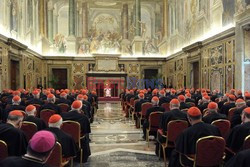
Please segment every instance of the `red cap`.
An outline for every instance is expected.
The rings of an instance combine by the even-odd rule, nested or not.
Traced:
[[[87,92],[86,90],[82,90],[81,92],[84,96],[85,94],[86,96]]]
[[[132,94],[135,92],[132,90],[129,91],[131,95]]]
[[[171,92],[173,94],[177,93],[176,92],[176,90],[172,89]]]
[[[245,101],[242,99],[237,99],[236,102],[236,104],[244,103]]]
[[[83,98],[84,100],[88,100],[88,96],[86,95],[84,95]]]
[[[210,109],[217,109],[218,108],[218,104],[214,102],[211,102],[209,103],[207,108]]]
[[[25,110],[27,112],[31,112],[37,109],[36,108],[34,105],[28,105]]]
[[[72,104],[72,108],[76,109],[80,109],[82,106],[82,102],[78,100],[74,101]]]
[[[191,95],[192,94],[188,93],[187,92],[186,97],[190,97],[191,99]]]
[[[36,90],[35,90],[31,93],[34,95],[38,95],[40,93]]]
[[[201,114],[201,113],[199,109],[200,108],[194,107],[190,107],[192,108],[189,108],[187,112],[188,114],[189,115],[194,117],[202,115]]]
[[[237,93],[237,95],[242,95],[242,91],[240,90],[238,90]]]
[[[183,101],[185,101],[185,96],[181,95],[179,95],[178,98],[178,100]]]
[[[80,93],[77,97],[77,99],[82,100],[83,100],[83,95],[81,94]]]
[[[152,101],[158,102],[159,100],[160,99],[156,96],[155,95],[152,99]]]
[[[91,94],[96,95],[96,91],[92,91]]]
[[[50,94],[47,95],[48,100],[49,99],[53,99],[55,96],[54,95],[50,93]]]
[[[248,93],[245,93],[245,98],[250,98],[250,93],[246,92]]]
[[[44,153],[50,151],[54,146],[56,142],[56,139],[53,133],[48,131],[42,130],[43,131],[39,131],[33,135],[33,136],[30,140],[29,144],[31,149],[36,152],[40,153]]]
[[[48,122],[51,123],[55,123],[59,122],[62,118],[59,114],[55,114],[50,117]]]
[[[243,110],[243,111],[248,114],[250,114],[250,107],[248,107]]]
[[[10,112],[9,115],[12,116],[18,116],[23,117],[25,115],[19,110],[14,110]]]
[[[20,91],[13,91],[13,93],[11,93],[15,96],[18,95],[19,96],[20,95]]]
[[[153,95],[157,95],[158,92],[155,88],[152,92]]]
[[[175,99],[172,99],[170,102],[170,104],[180,104],[179,100]]]
[[[164,89],[163,91],[162,89],[159,93],[162,95],[166,94],[165,93]]]
[[[140,98],[144,98],[144,94],[142,93],[140,93],[139,96]]]
[[[12,100],[15,102],[17,102],[21,101],[21,98],[18,96],[14,96]]]
[[[64,97],[68,94],[64,92],[63,92],[59,95],[62,97]]]
[[[203,97],[207,100],[210,100],[210,97],[207,95],[206,95]]]
[[[231,94],[230,96],[229,94],[229,98],[231,101],[235,101],[236,99],[236,97],[235,96]]]

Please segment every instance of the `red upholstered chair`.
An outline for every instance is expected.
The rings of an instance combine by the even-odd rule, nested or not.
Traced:
[[[36,108],[36,112],[37,110],[36,116],[38,116],[39,118],[40,114],[40,107],[42,107],[38,104],[31,104],[34,105]]]
[[[146,102],[147,103],[143,103],[141,108],[141,112],[137,113],[139,114],[138,118],[139,117],[138,121],[139,119],[139,126],[141,129],[141,124],[143,120],[144,120],[146,115],[147,109],[151,108],[153,106],[152,103]]]
[[[28,142],[37,131],[37,126],[36,124],[32,122],[24,121],[22,124],[21,129],[24,133],[26,137],[26,138]]]
[[[137,100],[134,100],[134,103],[131,109],[132,119],[133,122],[134,120],[134,115],[136,114],[135,111],[135,105],[138,101],[139,103],[139,99],[135,99]]]
[[[244,151],[246,149],[250,149],[250,135],[248,135],[245,139],[244,142],[243,147]]]
[[[82,163],[82,159],[83,151],[81,147],[81,139],[82,139],[86,136],[82,135],[81,134],[81,127],[79,123],[75,121],[63,121],[63,123],[61,127],[61,131],[62,130],[66,133],[70,134],[73,138],[75,142],[76,143],[77,143],[80,150],[80,166]]]
[[[167,125],[167,129],[166,136],[165,135],[161,135],[166,138],[166,142],[164,143],[160,143],[158,139],[158,135],[157,138],[158,142],[161,144],[161,148],[162,148],[163,152],[164,159],[165,165],[166,167],[166,154],[165,149],[168,148],[174,148],[175,146],[175,142],[178,136],[187,128],[188,128],[188,123],[187,121],[179,120],[172,120],[174,121],[170,121]],[[160,155],[160,149],[159,150],[159,157]]]
[[[157,131],[159,128],[159,124],[162,114],[162,112],[152,112],[149,116],[149,128],[146,129],[146,140],[148,143],[148,148],[149,146],[149,138],[150,132],[157,132]]]
[[[56,142],[56,144],[46,163],[48,166],[53,167],[62,167],[69,163],[69,161],[67,161],[63,162],[62,153],[62,148],[60,143],[58,142]]]
[[[70,105],[63,103],[58,104],[59,108],[60,106],[61,112],[68,112],[69,106]]]
[[[2,140],[0,140],[0,161],[1,161],[6,158],[8,157],[8,148],[6,143]]]
[[[134,98],[131,98],[129,103],[128,106],[129,104],[129,109],[128,113],[129,115],[129,119],[131,117],[134,109]]]
[[[161,103],[161,108],[162,106],[165,110],[165,112],[166,112],[170,111],[170,104],[168,103],[163,103],[162,105]]]
[[[46,109],[42,109],[44,110],[40,111],[40,118],[44,121],[47,126],[48,126],[48,121],[51,116],[56,113],[54,110]]]
[[[217,127],[218,127],[218,128],[220,131],[222,137],[226,140],[228,133],[229,133],[231,124],[230,121],[223,119],[218,119],[220,120],[216,120],[211,123],[213,125]]]
[[[229,108],[228,115],[228,119],[231,123],[232,118],[234,114],[234,112],[238,109],[235,107],[230,109]]]
[[[194,158],[187,155],[183,155],[183,153],[180,157],[180,162],[183,166],[187,166],[184,164],[183,163],[183,156],[187,158],[189,159],[187,160],[193,161],[194,165],[192,166],[219,166],[222,164],[224,153],[225,147],[225,143],[226,145],[224,138],[216,136],[209,136],[201,138],[196,142],[196,153],[194,156]]]

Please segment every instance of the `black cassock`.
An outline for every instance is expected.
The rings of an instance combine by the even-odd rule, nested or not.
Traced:
[[[25,121],[32,122],[36,124],[37,125],[37,129],[38,131],[42,130],[46,128],[46,126],[45,122],[41,119],[34,116],[28,116],[23,120]]]
[[[10,105],[9,107],[5,109],[3,114],[2,117],[3,121],[6,122],[7,120],[7,118],[10,112],[14,110],[20,110],[25,111],[25,106],[19,105]]]
[[[242,151],[237,154],[226,163],[225,167],[249,167],[250,161],[250,151],[249,149],[247,150]]]
[[[227,146],[235,152],[238,152],[241,148],[243,145],[245,139],[249,134],[250,136],[250,122],[245,123],[240,125],[235,126],[231,131],[227,139]]]
[[[3,167],[49,167],[48,165],[40,163],[40,162],[32,160],[25,159],[21,157],[9,157],[0,162],[0,166]]]
[[[179,163],[179,155],[177,152],[188,155],[191,155],[196,153],[196,143],[198,139],[203,137],[212,135],[215,136],[221,136],[218,128],[212,125],[204,123],[205,122],[199,122],[201,123],[197,123],[183,131],[183,133],[177,138],[176,143],[176,147],[174,152],[173,150],[170,160],[169,165],[170,167],[181,166]]]
[[[215,112],[216,113],[211,113],[204,117],[203,116],[203,121],[206,123],[210,124],[214,121],[220,119],[227,119],[226,115]]]
[[[0,140],[4,140],[8,147],[8,155],[11,156],[20,156],[26,153],[27,144],[26,138],[23,132],[20,130],[16,128],[12,125],[7,123],[4,123],[0,124]]]
[[[84,137],[81,141],[81,146],[83,150],[83,161],[86,162],[88,158],[91,154],[89,143],[89,139],[88,134],[91,133],[90,124],[88,117],[87,117],[83,114],[78,113],[78,111],[74,110],[73,110],[66,113],[61,113],[61,115],[64,121],[69,120],[75,121],[80,123],[81,127],[81,133],[85,135],[87,137]]]
[[[56,128],[51,127],[46,130],[53,132],[56,135],[57,139],[57,141],[61,144],[62,148],[62,153],[64,158],[66,158],[73,157],[77,155],[77,151],[78,149],[76,143],[75,143],[73,138],[68,134],[57,128]]]

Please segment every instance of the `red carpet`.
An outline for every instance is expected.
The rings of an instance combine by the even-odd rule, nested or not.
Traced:
[[[99,97],[98,100],[101,101],[120,101],[120,98],[118,97]]]

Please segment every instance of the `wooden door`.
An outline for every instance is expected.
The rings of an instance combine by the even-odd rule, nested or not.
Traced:
[[[193,65],[193,85],[195,89],[199,88],[199,73],[200,75],[199,68],[199,62],[194,62]]]
[[[11,77],[10,75],[11,79],[11,88],[12,90],[16,90],[18,86],[19,80],[18,82],[19,76],[19,61],[11,60]]]
[[[68,88],[67,73],[67,69],[58,69],[54,68],[53,70],[52,68],[52,77],[50,81],[50,86],[54,88],[55,89],[66,89]]]

